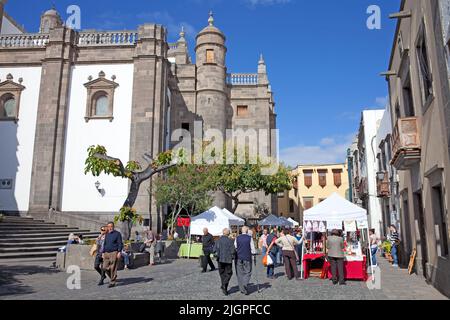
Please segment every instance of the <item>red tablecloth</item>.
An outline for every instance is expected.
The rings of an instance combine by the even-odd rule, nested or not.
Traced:
[[[344,261],[344,271],[345,279],[348,280],[358,280],[367,281],[368,278],[366,266],[366,257],[364,257],[363,261]],[[331,269],[330,263],[326,260],[324,264],[324,269],[327,273],[328,278],[330,279],[332,278]]]
[[[310,271],[309,268],[309,262],[317,259],[322,258],[326,255],[322,253],[318,253],[316,254],[305,254],[303,257],[303,263],[304,277],[305,279],[309,278]]]

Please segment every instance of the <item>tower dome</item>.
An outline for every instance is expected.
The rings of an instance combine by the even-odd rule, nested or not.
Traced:
[[[208,25],[204,29],[200,31],[196,38],[197,43],[197,47],[207,43],[215,43],[224,46],[226,38],[222,32],[214,25],[214,17],[212,11],[209,14]]]
[[[41,17],[40,29],[40,33],[49,33],[51,29],[53,29],[57,27],[61,27],[63,24],[63,22],[59,14],[55,8],[53,7],[45,12]]]

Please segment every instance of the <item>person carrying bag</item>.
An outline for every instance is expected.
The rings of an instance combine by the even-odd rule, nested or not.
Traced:
[[[287,276],[290,281],[295,277],[298,280],[300,280],[300,273],[297,267],[297,261],[300,260],[295,246],[301,243],[294,237],[289,234],[288,230],[283,230],[282,235],[280,238],[275,241],[277,245],[282,248],[283,257],[285,262],[285,271]]]

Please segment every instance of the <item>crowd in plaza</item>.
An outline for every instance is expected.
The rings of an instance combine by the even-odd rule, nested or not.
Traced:
[[[239,231],[232,233],[231,228],[225,228],[221,237],[215,237],[210,234],[208,228],[203,228],[203,235],[197,238],[202,244],[202,255],[200,259],[201,272],[206,273],[209,265],[210,271],[219,270],[220,287],[225,296],[229,295],[229,286],[234,267],[240,292],[245,295],[250,295],[249,286],[256,264],[263,264],[266,268],[266,275],[269,280],[276,280],[275,268],[284,266],[286,276],[288,280],[304,280],[302,266],[306,246],[311,246],[312,241],[324,241],[327,249],[326,260],[330,265],[331,279],[333,284],[345,285],[344,266],[346,245],[342,230],[335,229],[326,234],[311,232],[305,232],[301,226],[289,228],[273,227],[256,227],[251,229],[243,225]],[[119,262],[122,258],[125,270],[129,268],[133,255],[130,245],[123,241],[121,233],[115,230],[115,223],[111,222],[101,228],[100,233],[91,249],[91,255],[95,257],[94,269],[100,274],[99,286],[104,285],[106,278],[110,278],[109,287],[116,287]],[[137,231],[135,235],[135,240],[139,247],[139,252],[149,251],[150,257],[150,265],[155,265],[155,256],[161,257],[164,251],[163,242],[167,238],[162,234],[155,235],[148,230],[143,238]],[[371,256],[371,260],[367,262],[376,268],[377,257],[380,253],[380,239],[375,233],[371,229],[366,250]],[[394,267],[398,267],[397,249],[400,239],[395,226],[391,226],[390,234],[385,237],[391,244],[391,252]],[[79,236],[71,234],[66,245],[83,244],[84,240]],[[213,260],[217,259],[217,267]]]

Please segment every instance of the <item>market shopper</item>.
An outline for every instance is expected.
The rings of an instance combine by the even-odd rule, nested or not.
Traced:
[[[390,227],[390,233],[388,236],[388,240],[390,241],[391,245],[391,253],[393,260],[393,267],[398,267],[398,248],[400,241],[399,235],[396,226],[392,225]]]
[[[206,273],[208,264],[210,267],[210,272],[215,271],[215,266],[212,260],[211,259],[211,255],[214,251],[214,247],[215,245],[213,236],[210,234],[208,229],[204,227],[203,232],[202,243],[203,255],[201,259],[202,259],[202,273]]]
[[[104,284],[104,280],[106,279],[105,270],[102,268],[103,260],[102,256],[104,244],[105,239],[107,230],[107,226],[103,226],[100,230],[100,235],[97,237],[96,242],[96,249],[94,267],[101,277],[99,282],[98,285],[101,286]]]
[[[115,226],[113,222],[109,222],[107,226],[108,226],[108,232],[105,237],[102,256],[103,260],[103,268],[108,276],[111,280],[109,288],[115,287],[117,278],[117,272],[118,262],[121,257],[121,252],[123,248],[122,236],[119,232],[115,230]]]
[[[299,258],[297,254],[295,246],[300,244],[296,238],[289,234],[289,231],[285,229],[281,234],[281,237],[274,242],[281,248],[284,260],[285,269],[288,280],[292,280],[294,277],[298,280],[300,280],[300,273],[297,267],[297,262]]]
[[[256,254],[254,243],[252,237],[249,233],[249,228],[245,226],[242,229],[242,234],[237,237],[235,241],[235,245],[237,254],[236,261],[236,270],[240,292],[246,295],[249,295],[248,286],[251,278],[252,270],[252,256]]]
[[[233,274],[232,265],[233,260],[235,257],[236,251],[235,247],[234,242],[230,237],[230,230],[227,228],[223,230],[223,235],[215,244],[214,251],[217,257],[219,273],[221,281],[221,288],[224,295],[228,296],[228,288],[230,280]]]
[[[370,246],[372,261],[372,266],[377,266],[377,262],[378,244],[378,239],[375,233],[375,229],[371,229],[369,232],[370,234],[369,238],[370,242]]]
[[[267,268],[267,277],[270,279],[275,279],[274,270],[275,272],[276,255],[278,248],[276,244],[276,240],[278,239],[275,232],[276,230],[277,229],[273,229],[272,233],[268,235],[266,242],[266,243],[268,247],[267,251],[269,255],[273,262],[273,264],[268,265]]]
[[[340,285],[345,285],[344,270],[344,241],[340,234],[339,230],[333,230],[330,237],[329,237],[327,242],[328,254],[328,259],[331,265],[332,281],[335,286],[339,282]]]
[[[262,234],[259,239],[258,244],[259,249],[261,250],[262,256],[265,256],[267,252],[268,245],[267,244],[268,230],[266,229],[264,229]]]

